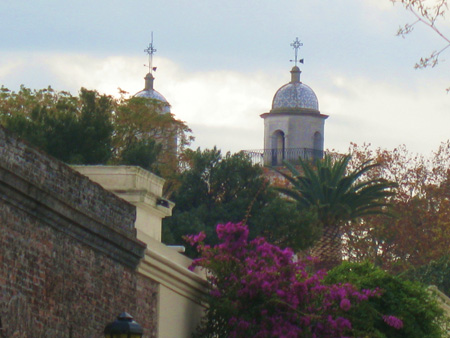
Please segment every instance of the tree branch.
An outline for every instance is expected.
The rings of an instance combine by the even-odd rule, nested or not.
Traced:
[[[449,0],[435,0],[435,5],[428,5],[431,1],[423,0],[391,0],[392,3],[400,3],[415,16],[417,20],[411,24],[405,24],[405,26],[399,28],[397,35],[403,37],[413,31],[415,25],[420,22],[431,29],[446,42],[445,43],[444,47],[437,51],[433,51],[428,57],[422,57],[414,66],[415,69],[423,69],[429,67],[434,68],[439,62],[439,57],[446,49],[450,47],[450,38],[445,35],[436,25],[438,18],[444,18],[448,11],[449,10],[447,2]],[[446,89],[447,93],[450,92],[450,87]]]

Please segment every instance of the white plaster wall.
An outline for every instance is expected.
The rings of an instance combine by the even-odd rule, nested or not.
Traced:
[[[272,142],[272,136],[275,131],[280,130],[285,134],[285,149],[294,148],[306,148],[313,149],[314,145],[313,141],[315,132],[319,132],[324,137],[324,125],[325,120],[320,115],[316,116],[308,115],[281,115],[274,114],[267,116],[264,120],[264,149],[273,149]]]
[[[278,115],[276,116],[269,116],[264,119],[264,149],[273,149],[272,144],[272,136],[275,131],[280,130],[287,136],[289,129],[289,116],[285,115]],[[285,144],[285,148],[289,147],[288,144]]]
[[[143,240],[142,233],[161,242],[161,226],[162,218],[170,216],[173,206],[172,202],[167,201],[168,208],[157,204],[158,199],[162,198],[162,191],[164,183],[163,179],[139,167],[131,166],[71,166],[76,170],[103,186],[103,187],[136,206],[136,215],[135,228],[137,229],[138,239]]]
[[[190,337],[199,323],[204,312],[205,306],[202,302],[207,292],[204,272],[200,270],[190,271],[188,268],[192,262],[192,260],[161,243],[152,238],[148,237],[143,234],[142,240],[148,244],[144,259],[140,264],[138,268],[138,272],[158,283],[158,338],[164,338],[175,337],[186,338]]]
[[[159,315],[158,338],[190,338],[196,327],[200,321],[204,310],[204,307],[177,293],[163,285],[159,285]]]
[[[155,215],[154,211],[148,210],[142,207],[138,206],[136,210],[136,216],[135,227],[137,230],[137,238],[144,241],[142,233],[147,235],[153,238],[158,241],[161,241],[162,226],[161,222],[161,218],[159,215]]]
[[[288,144],[286,147],[289,148],[303,148],[314,149],[314,133],[319,132],[323,137],[324,133],[324,121],[322,118],[313,116],[305,115],[298,115],[294,116],[290,116]],[[322,148],[317,150],[323,150]]]

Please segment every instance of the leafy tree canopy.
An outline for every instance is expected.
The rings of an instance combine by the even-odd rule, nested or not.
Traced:
[[[448,321],[433,294],[420,283],[407,281],[392,275],[368,262],[360,263],[345,263],[329,271],[324,282],[330,285],[338,283],[350,283],[359,289],[370,289],[379,288],[382,296],[369,298],[368,302],[360,304],[356,311],[350,310],[348,316],[352,323],[355,335],[359,337],[400,338],[435,338],[446,337],[445,330]],[[404,326],[400,329],[396,329],[389,324],[390,316],[394,316],[402,321]]]
[[[395,272],[401,272],[412,268],[416,269],[432,261],[437,261],[442,257],[450,254],[450,184],[450,142],[445,142],[429,157],[410,153],[403,145],[393,150],[373,149],[367,145],[359,146],[353,145],[351,149],[352,156],[351,167],[356,167],[369,158],[373,158],[381,165],[368,174],[372,177],[381,177],[397,183],[396,195],[390,198],[391,210],[395,217],[386,217],[386,215],[375,215],[367,218],[365,222],[353,222],[345,231],[347,239],[344,249],[345,256],[352,261],[361,261],[368,260],[385,269]]]
[[[450,296],[450,255],[445,255],[437,260],[430,261],[428,264],[421,266],[417,268],[412,267],[412,268],[402,273],[401,272],[401,276],[408,279],[418,281],[426,285],[434,285],[441,291],[448,296]]]
[[[38,90],[32,90],[22,86],[17,93],[1,86],[0,93],[0,123],[31,143],[66,163],[75,164],[127,164],[138,165],[166,177],[171,177],[178,167],[177,148],[182,149],[191,142],[190,130],[183,122],[176,119],[169,113],[161,113],[161,102],[143,98],[126,98],[122,95],[119,99],[100,94],[96,91],[81,88],[78,96],[74,96],[67,92],[57,92],[50,87]]]
[[[283,246],[291,246],[296,249],[300,249],[310,245],[313,240],[318,237],[318,228],[312,225],[318,222],[313,215],[301,214],[292,202],[282,198],[273,190],[269,186],[262,173],[261,167],[253,165],[248,157],[242,153],[222,155],[220,151],[215,148],[204,150],[186,150],[184,157],[186,167],[179,177],[180,186],[171,198],[176,204],[172,217],[163,220],[163,241],[169,244],[182,244],[184,235],[196,233],[203,231],[208,235],[210,243],[216,243],[215,227],[218,223],[230,220],[234,222],[244,221],[249,225],[251,236],[264,235],[271,241]],[[196,254],[191,249],[187,248],[190,255]]]

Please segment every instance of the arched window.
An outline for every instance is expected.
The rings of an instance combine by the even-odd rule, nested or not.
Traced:
[[[271,151],[272,165],[282,165],[285,155],[285,135],[283,131],[279,130],[278,130],[273,133],[272,138],[272,147]]]
[[[313,156],[315,159],[324,157],[323,156],[323,137],[320,132],[315,132],[313,138]]]

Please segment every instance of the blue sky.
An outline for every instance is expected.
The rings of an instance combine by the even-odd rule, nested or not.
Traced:
[[[116,96],[118,87],[133,93],[142,89],[146,70],[143,66],[147,59],[143,51],[148,46],[152,30],[157,51],[153,63],[157,67],[155,88],[165,96],[172,105],[172,112],[192,128],[196,139],[194,147],[210,148],[215,145],[225,151],[263,148],[263,121],[258,115],[269,111],[274,92],[289,80],[293,51],[290,44],[297,36],[304,43],[299,55],[306,60],[302,67],[302,80],[316,92],[321,112],[330,115],[325,128],[325,147],[345,151],[351,142],[366,143],[391,149],[404,143],[412,151],[427,154],[449,138],[450,112],[450,96],[444,92],[450,85],[450,62],[443,62],[435,69],[419,71],[413,69],[414,62],[444,45],[439,38],[424,26],[418,26],[406,40],[395,36],[398,27],[415,19],[399,5],[393,6],[389,0],[275,0],[219,1],[214,0],[184,1],[107,1],[5,0],[0,3],[0,84],[16,91],[21,84],[36,89],[50,85],[59,90],[68,90],[75,94],[82,86]],[[444,31],[450,32],[450,23],[445,21],[439,24]]]

